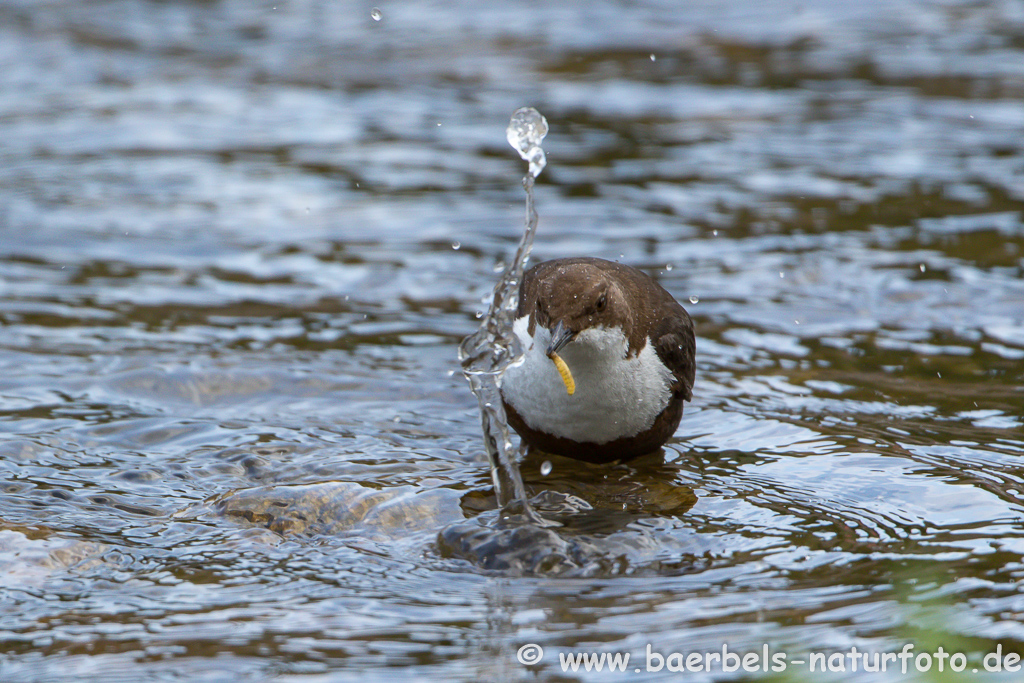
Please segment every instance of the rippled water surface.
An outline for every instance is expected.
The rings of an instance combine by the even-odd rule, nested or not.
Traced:
[[[989,650],[1024,651],[1024,225],[1024,7],[1016,0],[588,3],[404,3],[372,5],[314,0],[178,2],[6,0],[0,3],[0,680],[25,681],[583,680],[594,676],[560,669],[557,653],[627,651],[642,668],[647,645],[659,652],[815,652],[959,649],[976,669]],[[562,527],[503,527],[495,511],[476,405],[455,357],[522,230],[522,165],[503,137],[510,112],[529,103],[549,118],[548,165],[537,186],[540,221],[534,259],[586,254],[623,261],[651,272],[688,308],[698,327],[698,383],[679,430],[660,456],[599,468],[529,456],[522,471],[538,507]],[[603,680],[679,680],[666,670],[605,674]],[[515,655],[528,642],[544,647],[544,660],[527,668]],[[725,677],[719,670],[689,674],[691,681]]]

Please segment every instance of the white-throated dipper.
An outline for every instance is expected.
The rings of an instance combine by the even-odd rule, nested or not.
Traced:
[[[509,423],[529,446],[548,452],[597,463],[629,459],[658,449],[673,435],[681,419],[684,401],[691,400],[695,374],[695,340],[693,324],[687,312],[655,280],[635,268],[601,259],[581,257],[552,260],[536,265],[523,275],[514,330],[524,348],[523,362],[508,368],[501,379],[501,392]]]

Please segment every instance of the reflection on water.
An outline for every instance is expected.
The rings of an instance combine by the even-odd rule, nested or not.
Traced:
[[[87,4],[10,2],[0,5],[0,410],[5,439],[0,442],[0,677],[5,681],[364,678],[499,680],[563,677],[554,653],[603,648],[619,651],[756,651],[898,650],[907,641],[982,655],[997,646],[1021,653],[1024,457],[1024,23],[1018,2],[736,3],[725,13],[718,3],[591,3],[585,12],[505,5],[383,6],[383,18],[314,0],[273,5],[107,0]],[[521,233],[520,169],[501,134],[508,112],[528,100],[549,116],[549,167],[536,187],[543,210],[535,258],[589,254],[641,266],[690,306],[698,330],[698,391],[674,438],[659,456],[615,468],[527,457],[522,471],[533,505],[563,526],[519,531],[499,528],[476,408],[455,356]],[[514,655],[525,642],[543,645],[548,656],[528,670]]]

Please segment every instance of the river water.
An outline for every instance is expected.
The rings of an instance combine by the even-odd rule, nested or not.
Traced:
[[[0,681],[164,681],[589,680],[597,675],[562,670],[558,654],[631,653],[629,669],[600,680],[680,680],[648,654],[721,652],[785,654],[791,680],[820,680],[803,664],[813,653],[962,651],[970,677],[988,652],[1024,653],[1024,203],[1024,7],[1016,0],[590,2],[586,4],[437,2],[372,4],[317,1],[2,0],[0,20]],[[455,357],[522,232],[524,166],[504,140],[509,114],[530,104],[548,117],[548,164],[536,187],[540,218],[534,260],[582,254],[620,260],[650,272],[687,307],[698,327],[698,372],[693,401],[662,455],[600,469],[527,457],[522,476],[555,528],[503,527],[495,513],[477,406]],[[757,676],[712,665],[687,681]],[[893,680],[840,659],[848,680]],[[516,656],[527,643],[543,647],[543,659],[527,667]]]

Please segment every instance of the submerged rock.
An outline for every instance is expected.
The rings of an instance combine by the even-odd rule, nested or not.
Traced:
[[[434,530],[463,516],[458,504],[459,492],[443,489],[421,489],[410,485],[379,489],[370,488],[354,482],[337,481],[314,484],[269,486],[235,491],[217,497],[211,504],[212,509],[223,515],[269,529],[283,535],[337,535],[357,531],[361,536],[395,538],[418,532]]]
[[[7,587],[38,586],[70,570],[82,570],[91,568],[103,563],[102,555],[110,548],[103,544],[57,536],[50,529],[17,525],[7,526],[0,522],[0,586]]]
[[[705,569],[709,561],[709,548],[697,533],[681,533],[679,529],[666,533],[640,528],[631,528],[611,535],[581,534],[567,527],[543,527],[532,524],[502,524],[495,513],[487,513],[469,521],[451,525],[438,534],[438,546],[442,557],[466,561],[479,568],[514,575],[539,575],[569,577],[594,577],[628,575],[676,575]]]

